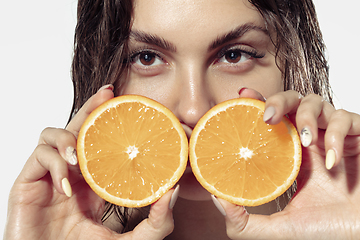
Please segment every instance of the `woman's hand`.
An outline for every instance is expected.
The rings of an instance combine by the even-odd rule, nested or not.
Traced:
[[[100,104],[114,97],[113,88],[111,85],[102,88],[88,100],[65,129],[46,128],[42,133],[37,147],[26,163],[22,171],[16,180],[11,190],[9,199],[8,218],[4,238],[8,240],[19,239],[135,239],[162,239],[172,232],[173,226],[172,210],[168,208],[173,190],[164,195],[160,200],[151,206],[149,217],[143,221],[131,232],[124,234],[117,234],[101,224],[101,220],[104,210],[105,202],[90,189],[80,174],[74,149],[76,149],[76,137],[86,117]]]
[[[343,110],[336,110],[319,96],[313,94],[303,97],[294,91],[287,91],[275,95],[267,99],[264,119],[268,124],[275,124],[280,122],[283,115],[287,114],[296,126],[301,136],[303,147],[303,154],[302,165],[297,180],[298,189],[294,197],[284,210],[269,216],[256,215],[248,214],[243,206],[236,206],[221,199],[218,199],[226,214],[225,218],[228,234],[231,239],[355,239],[359,237],[360,231],[360,116]]]

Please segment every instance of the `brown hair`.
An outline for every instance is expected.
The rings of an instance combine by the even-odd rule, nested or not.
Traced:
[[[259,11],[262,15],[265,21],[266,27],[272,32],[277,33],[273,41],[278,52],[276,52],[279,68],[283,71],[284,86],[284,90],[295,90],[304,95],[314,93],[323,96],[324,99],[332,103],[332,93],[329,81],[329,69],[327,61],[325,57],[325,46],[320,28],[318,23],[314,5],[311,0],[249,0]]]
[[[115,84],[118,88],[122,83],[118,80],[127,68],[125,61],[127,57],[127,42],[130,30],[132,11],[132,0],[78,0],[78,20],[75,32],[74,56],[72,67],[72,77],[74,88],[74,100],[70,120],[81,106],[102,86],[109,83]],[[283,74],[284,84],[284,90],[295,90],[304,95],[311,93],[319,94],[332,104],[332,95],[328,77],[328,66],[325,56],[325,48],[316,15],[314,6],[311,0],[249,0],[258,10],[262,14],[269,32],[276,33],[272,40],[276,48],[276,55],[277,63]],[[114,212],[125,230],[131,230],[127,227],[128,213],[127,209],[117,207],[107,203],[103,221]],[[290,199],[295,187],[287,193]]]
[[[129,35],[132,10],[132,0],[125,1],[121,0],[79,0],[77,11],[77,23],[75,31],[74,54],[72,66],[72,78],[74,89],[74,97],[72,113],[70,119],[75,114],[86,101],[89,98],[102,86],[110,83],[114,84],[126,68],[126,64],[122,64],[123,60],[127,57],[127,40]]]

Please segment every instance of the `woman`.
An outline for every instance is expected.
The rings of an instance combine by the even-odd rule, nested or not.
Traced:
[[[328,69],[323,53],[324,49],[312,2],[306,0],[274,1],[216,0],[199,1],[169,0],[136,0],[132,1],[79,1],[73,72],[75,95],[73,113],[66,129],[45,129],[40,138],[39,145],[27,162],[15,183],[10,194],[8,222],[4,239],[128,239],[252,239],[355,238],[359,229],[359,154],[360,116],[341,110],[336,111],[331,104],[331,93],[328,81]],[[180,191],[171,190],[148,209],[123,209],[105,205],[104,201],[91,191],[79,174],[75,151],[77,134],[86,116],[102,102],[120,94],[139,94],[155,99],[166,106],[177,115],[189,138],[193,127],[201,116],[214,105],[228,99],[240,97],[249,97],[266,100],[265,122],[272,124],[278,123],[283,115],[288,114],[301,134],[303,149],[303,163],[297,182],[297,191],[288,205],[280,212],[275,213],[277,206],[276,202],[248,211],[260,213],[259,215],[250,214],[241,206],[235,206],[221,199],[210,200],[210,194],[198,184],[190,171],[186,172],[179,182]],[[104,225],[101,220],[105,211]],[[118,234],[114,231],[127,233]]]

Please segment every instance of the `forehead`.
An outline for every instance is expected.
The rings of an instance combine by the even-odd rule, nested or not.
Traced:
[[[263,19],[257,10],[246,0],[150,0],[134,0],[133,29],[159,34],[178,39],[181,34],[189,36],[204,36],[209,37],[211,33],[215,36],[223,32],[227,32],[229,29],[233,29],[242,24],[249,23],[255,24],[264,28],[264,23]]]

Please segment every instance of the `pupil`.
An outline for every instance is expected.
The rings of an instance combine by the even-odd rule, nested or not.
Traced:
[[[153,54],[146,53],[142,53],[140,56],[140,60],[142,64],[146,65],[150,65],[154,63],[155,59],[155,56],[154,58]]]
[[[148,55],[150,54],[145,54],[144,56],[144,60],[147,62],[150,62],[152,60],[152,56]]]
[[[238,54],[233,52],[229,54],[231,55],[229,56],[231,60],[232,59],[236,59],[238,56]]]
[[[237,63],[240,59],[241,55],[239,53],[235,52],[231,52],[226,55],[226,60],[229,62],[233,63]]]

